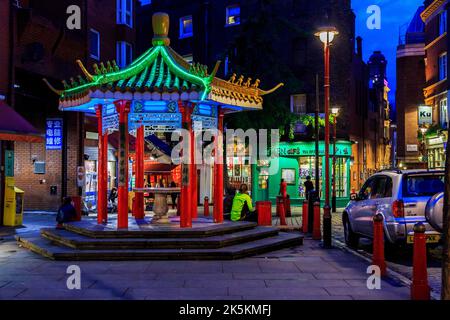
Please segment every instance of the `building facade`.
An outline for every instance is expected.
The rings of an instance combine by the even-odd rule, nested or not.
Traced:
[[[56,210],[63,196],[86,196],[87,180],[79,179],[77,172],[78,168],[91,169],[92,173],[96,171],[95,157],[86,149],[98,144],[96,128],[92,130],[89,124],[96,121],[95,114],[85,116],[80,113],[64,114],[58,109],[58,96],[51,92],[42,80],[46,79],[58,89],[63,89],[69,83],[61,83],[61,79],[68,78],[74,74],[82,74],[73,62],[79,60],[93,73],[93,65],[97,64],[99,68],[107,67],[106,62],[115,60],[120,67],[129,64],[134,57],[135,33],[135,9],[138,2],[134,0],[109,0],[105,1],[83,0],[41,1],[22,0],[18,1],[3,1],[11,3],[11,16],[13,28],[10,33],[12,37],[12,59],[8,65],[12,72],[11,105],[46,136],[46,143],[32,144],[21,142],[15,142],[15,172],[16,184],[25,191],[25,210]],[[82,81],[78,78],[71,78],[72,84]]]
[[[447,82],[448,72],[447,54],[448,48],[448,38],[447,34],[448,26],[448,1],[442,0],[429,1],[429,0],[425,2],[425,8],[421,15],[421,17],[425,24],[425,72],[424,105],[421,112],[419,112],[419,126],[422,132],[419,137],[425,144],[424,159],[428,164],[429,169],[445,167],[445,150],[448,139],[447,128],[448,130],[448,80]]]
[[[141,38],[148,39],[151,28],[149,23],[152,12],[162,11],[170,13],[172,26],[171,31],[171,46],[189,60],[206,61],[211,68],[219,59],[222,63],[218,74],[226,78],[239,71],[235,67],[243,60],[248,59],[249,52],[242,52],[239,47],[230,48],[237,38],[249,30],[249,24],[254,22],[255,12],[270,11],[270,24],[280,23],[287,32],[278,32],[264,29],[264,35],[268,37],[277,54],[274,58],[282,67],[291,70],[298,84],[282,90],[282,99],[289,105],[286,109],[298,116],[312,116],[316,109],[316,74],[320,80],[320,113],[323,114],[323,45],[314,35],[318,27],[326,23],[335,25],[339,31],[339,35],[333,43],[331,51],[331,105],[340,107],[340,112],[337,123],[337,135],[339,141],[353,142],[352,152],[345,163],[349,170],[341,170],[343,174],[342,180],[349,184],[341,198],[347,199],[352,190],[358,189],[370,173],[382,167],[383,161],[372,160],[367,154],[373,154],[379,140],[365,137],[369,134],[363,130],[376,130],[375,126],[366,129],[369,122],[369,69],[362,59],[362,41],[359,42],[359,52],[355,49],[357,44],[355,36],[355,16],[351,8],[350,1],[343,0],[327,1],[258,1],[254,0],[238,1],[227,0],[205,1],[153,0],[151,4],[141,7],[137,17]],[[264,172],[264,166],[257,166],[250,171],[249,157],[231,158],[227,162],[230,185],[237,185],[243,182],[250,184],[254,193],[268,195],[271,189],[278,187],[269,185],[264,177],[258,178],[261,171]],[[312,133],[305,130],[305,126],[300,123],[294,126],[292,144],[310,141],[315,138]],[[309,169],[297,172],[297,179],[303,182],[308,174],[314,178],[314,160],[310,160]],[[383,95],[378,103],[384,103],[383,111],[387,110],[387,86],[383,86]],[[297,187],[303,183],[296,183],[295,198],[302,194]],[[145,41],[138,40],[138,46],[145,50]],[[270,83],[274,81],[270,75],[264,82]],[[321,128],[320,139],[323,144],[324,134]],[[360,171],[362,167],[367,168],[362,175]],[[354,114],[359,115],[356,122]],[[383,139],[383,148],[387,145]],[[385,118],[381,121],[383,127]]]
[[[423,168],[426,164],[422,159],[424,150],[423,141],[419,141],[419,108],[424,105],[423,89],[425,86],[425,41],[424,24],[420,16],[424,9],[422,5],[416,12],[405,33],[400,35],[400,42],[397,48],[397,84],[396,97],[397,119],[397,163],[400,168]]]

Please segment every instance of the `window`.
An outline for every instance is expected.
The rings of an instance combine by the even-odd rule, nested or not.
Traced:
[[[447,78],[447,53],[445,53],[439,56],[439,80],[443,80]]]
[[[380,176],[382,177],[376,177],[373,184],[372,185],[372,190],[370,195],[370,199],[376,199],[387,198],[392,197],[392,179],[388,177],[384,176]]]
[[[304,94],[298,94],[296,95],[292,95],[291,98],[291,112],[295,114],[305,114],[306,112],[306,95]]]
[[[439,14],[439,35],[441,35],[447,32],[447,11],[445,10]]]
[[[97,31],[93,29],[90,29],[89,39],[90,41],[90,57],[97,60],[100,60],[100,33]]]
[[[126,42],[117,42],[116,53],[117,51],[117,63],[120,68],[123,68],[131,64],[132,60],[133,53],[132,52],[132,45]]]
[[[133,26],[133,0],[117,0],[117,24],[123,24],[127,25],[132,28]]]
[[[408,175],[403,178],[403,197],[425,197],[432,196],[436,194],[444,191],[444,174],[412,175]]]
[[[226,8],[226,26],[240,25],[240,6],[238,5],[234,5]]]
[[[192,37],[193,35],[193,19],[191,15],[189,16],[187,16],[180,18],[180,38],[185,38]]]
[[[439,102],[440,106],[440,124],[443,129],[447,129],[448,127],[448,115],[447,98],[444,99]]]

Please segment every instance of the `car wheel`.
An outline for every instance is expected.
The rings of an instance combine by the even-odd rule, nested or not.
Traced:
[[[345,241],[346,245],[352,248],[357,248],[359,244],[359,240],[360,236],[358,234],[354,233],[351,227],[349,220],[347,216],[344,216],[343,222],[344,226],[344,233]]]

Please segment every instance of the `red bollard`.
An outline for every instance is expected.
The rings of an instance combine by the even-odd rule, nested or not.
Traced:
[[[79,196],[72,196],[71,199],[77,215],[75,219],[75,221],[81,221],[82,219],[81,204],[82,206],[82,198]]]
[[[308,201],[306,200],[303,201],[302,214],[302,225],[303,223],[302,229],[303,233],[308,233]]]
[[[272,203],[269,201],[258,201],[256,204],[256,208],[258,215],[258,225],[261,226],[272,226]]]
[[[430,288],[428,284],[427,265],[426,235],[425,234],[426,229],[423,223],[417,223],[414,227],[414,233],[413,256],[413,279],[411,289],[411,300],[430,300]]]
[[[290,196],[288,194],[287,196],[284,200],[285,211],[286,217],[292,217],[292,213],[291,206]]]
[[[209,205],[209,197],[206,196],[204,199],[204,215],[205,217],[209,217],[210,213],[209,208],[210,210]]]
[[[372,264],[376,265],[380,268],[381,276],[386,276],[386,267],[384,251],[384,237],[383,222],[384,218],[382,214],[376,214],[373,219],[374,225],[373,252]]]
[[[314,205],[314,211],[313,230],[313,240],[320,240],[322,239],[321,232],[321,221],[320,202],[315,202]]]
[[[284,203],[284,199],[281,197],[277,197],[277,213],[279,214],[280,220],[280,225],[285,226],[287,225],[286,221],[286,217]]]

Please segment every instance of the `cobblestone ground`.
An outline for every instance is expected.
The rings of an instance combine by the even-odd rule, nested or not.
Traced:
[[[236,261],[153,261],[109,262],[75,262],[81,269],[82,290],[68,290],[66,269],[72,262],[51,261],[18,247],[12,236],[14,230],[2,229],[0,249],[0,299],[106,299],[223,300],[321,300],[367,300],[371,299],[390,300],[409,299],[409,288],[399,281],[391,280],[381,282],[381,290],[368,290],[366,269],[370,263],[337,247],[330,250],[321,249],[319,242],[306,239],[304,245]],[[54,215],[27,214],[24,221],[30,228],[18,229],[17,232],[35,232],[41,227],[54,225]]]
[[[412,248],[410,247],[392,248],[390,247],[386,249],[385,257],[387,261],[388,267],[392,270],[397,272],[411,280],[412,278]],[[435,297],[439,297],[441,288],[441,262],[439,258],[440,248],[431,251],[428,257],[428,270],[429,282]],[[332,224],[333,236],[339,245],[344,245],[344,231],[342,221],[342,212],[332,213]],[[361,239],[359,248],[355,251],[367,257],[371,257],[372,247],[372,242],[368,239]],[[294,219],[288,218],[288,224],[296,226],[301,225],[301,208],[292,208]],[[274,219],[275,224],[279,223],[278,219]]]

